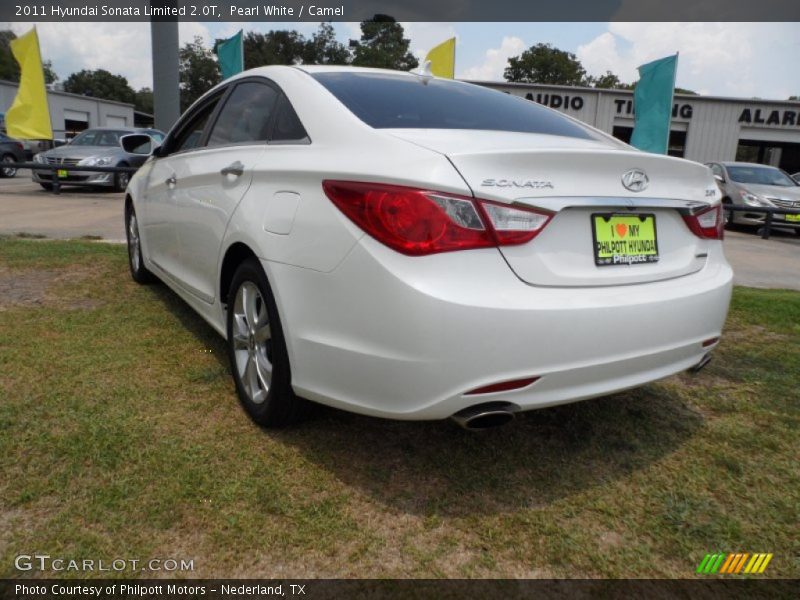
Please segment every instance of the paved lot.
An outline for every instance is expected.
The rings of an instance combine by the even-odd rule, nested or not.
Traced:
[[[725,254],[734,269],[734,280],[737,285],[765,288],[782,288],[800,290],[800,237],[789,231],[775,230],[769,240],[763,240],[751,230],[727,231],[725,239]]]
[[[125,234],[123,220],[123,194],[103,190],[68,186],[63,188],[59,196],[43,189],[31,180],[29,171],[23,170],[14,179],[0,179],[0,234],[30,234],[62,239],[95,236],[108,240],[124,240]]]
[[[32,234],[55,238],[76,238],[84,236],[96,236],[108,240],[121,241],[125,239],[123,220],[123,194],[80,188],[66,187],[58,197],[31,182],[29,172],[23,170],[15,179],[0,179],[0,234]],[[800,236],[777,230],[769,240],[763,240],[752,231],[743,229],[726,233],[725,252],[735,271],[735,283],[755,287],[800,289]]]

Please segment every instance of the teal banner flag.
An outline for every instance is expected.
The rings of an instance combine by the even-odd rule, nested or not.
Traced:
[[[634,96],[635,125],[630,144],[644,151],[655,153],[666,154],[668,149],[671,116],[678,58],[678,54],[648,63],[639,67],[640,78],[635,87]]]
[[[243,32],[241,29],[237,34],[226,40],[218,42],[215,47],[214,51],[218,58],[218,61],[223,79],[226,79],[244,70],[243,49]]]

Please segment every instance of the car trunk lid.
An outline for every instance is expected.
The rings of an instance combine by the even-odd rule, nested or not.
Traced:
[[[463,131],[425,130],[391,130],[392,135],[445,154],[478,198],[550,212],[555,216],[534,241],[516,246],[505,246],[500,249],[510,268],[526,283],[542,286],[586,287],[643,283],[684,276],[702,269],[706,261],[709,241],[695,236],[685,224],[682,214],[706,207],[717,195],[716,187],[707,168],[684,160],[639,152],[614,140],[585,140],[546,135],[477,131],[465,136]],[[648,261],[653,260],[647,230],[652,223],[656,232],[651,244],[657,248],[657,261],[632,264],[597,264],[608,260],[609,253],[594,255],[597,242],[606,242],[604,249],[618,249],[610,243],[623,241]],[[633,171],[645,174],[648,180],[645,188],[637,192],[623,186],[623,175]]]

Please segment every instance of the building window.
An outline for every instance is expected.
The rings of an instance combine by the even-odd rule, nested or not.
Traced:
[[[738,145],[736,155],[736,160],[742,162],[759,163],[778,167],[790,173],[800,171],[800,144],[795,143],[741,139]]]
[[[684,157],[685,153],[686,139],[686,131],[681,131],[671,130],[669,140],[668,155],[676,157]],[[612,135],[625,143],[629,143],[633,132],[633,128],[625,126],[613,126]]]

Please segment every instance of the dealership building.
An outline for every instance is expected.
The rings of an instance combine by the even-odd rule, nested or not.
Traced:
[[[800,172],[800,102],[788,101],[776,101],[676,94],[674,99],[669,148],[669,154],[700,162],[737,160],[778,166],[790,173]],[[633,92],[628,90],[613,90],[577,87],[475,81],[475,83],[521,97],[554,108],[627,142],[630,140],[634,125]]]
[[[93,127],[122,127],[147,126],[152,123],[152,116],[136,112],[132,104],[124,103],[48,89],[47,96],[54,138],[68,138],[85,129]],[[12,104],[17,93],[18,83],[0,80],[0,112],[4,116]],[[5,129],[4,121],[1,129]]]

